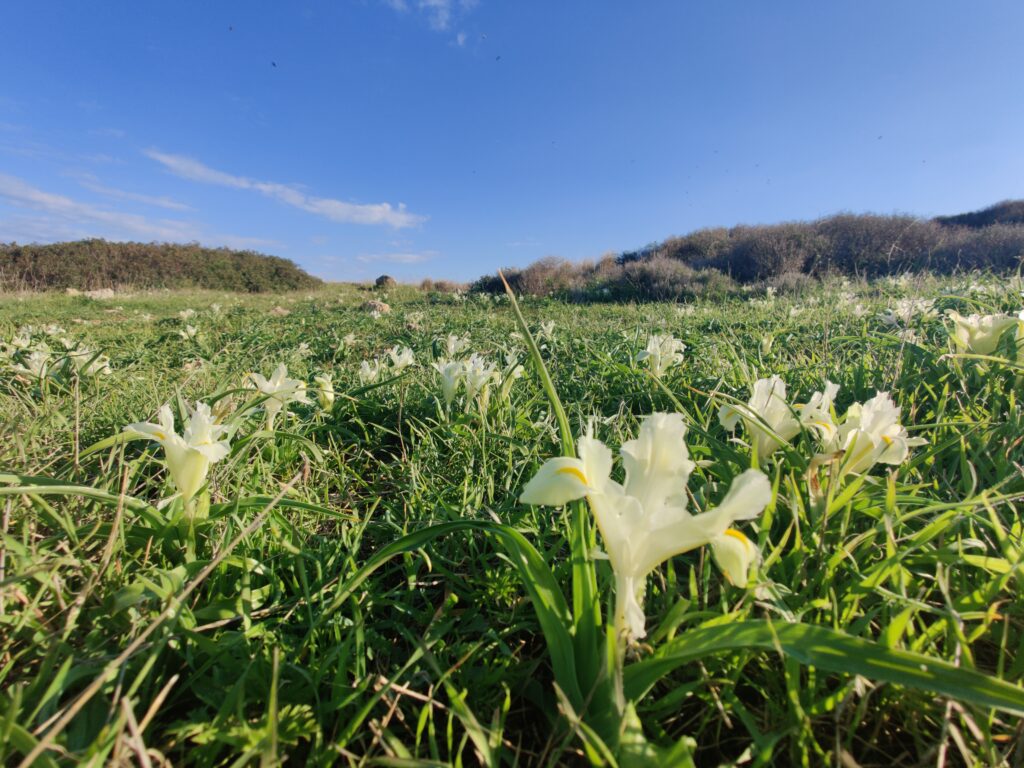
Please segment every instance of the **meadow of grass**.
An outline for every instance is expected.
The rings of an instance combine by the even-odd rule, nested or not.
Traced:
[[[1021,599],[1024,431],[1015,331],[1008,327],[991,353],[951,346],[947,312],[1017,315],[1022,300],[1019,280],[921,278],[805,286],[796,295],[751,295],[693,304],[578,305],[522,299],[527,336],[510,301],[391,288],[385,297],[344,285],[305,293],[247,296],[209,292],[136,293],[101,301],[46,293],[0,296],[0,467],[0,761],[14,765],[575,765],[1024,765],[1024,603]],[[645,581],[646,637],[616,635],[615,580],[604,540],[583,501],[558,508],[521,504],[518,496],[543,465],[589,429],[616,453],[656,411],[682,414],[693,469],[686,491],[691,512],[713,508],[743,471],[759,467],[771,485],[763,513],[737,526],[761,552],[746,582],[724,578],[707,546],[670,558]],[[904,460],[848,473],[807,426],[767,456],[752,452],[750,424],[728,432],[718,420],[722,406],[746,403],[757,379],[780,375],[794,407],[835,382],[834,417],[882,392],[890,393],[913,445]],[[177,498],[160,443],[123,430],[169,405],[179,429],[197,401],[208,404],[230,447],[193,500]],[[310,390],[266,424],[267,396],[244,385],[250,372],[269,376],[281,364]],[[652,334],[673,335],[687,347],[657,375],[642,354]],[[433,362],[470,359],[449,404]],[[335,397],[318,400],[314,376],[331,375]],[[376,316],[362,306],[370,298],[384,299],[393,311]]]

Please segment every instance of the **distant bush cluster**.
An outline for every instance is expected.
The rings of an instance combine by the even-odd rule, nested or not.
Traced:
[[[123,286],[138,288],[202,288],[243,292],[283,291],[313,288],[321,285],[322,281],[306,273],[290,260],[247,251],[203,247],[197,244],[126,243],[93,239],[44,245],[0,244],[0,289],[60,290],[70,288],[84,290]]]
[[[739,290],[741,284],[760,282],[793,288],[810,279],[834,275],[872,278],[908,272],[927,271],[944,274],[975,270],[1009,272],[1018,268],[1024,255],[1024,201],[1007,201],[977,212],[928,220],[901,215],[841,214],[810,222],[791,222],[774,225],[703,229],[634,251],[605,256],[597,262],[576,263],[550,256],[524,268],[503,270],[516,292],[581,300],[679,300],[697,296],[722,295]],[[498,276],[483,276],[472,285],[473,290],[494,293],[503,290]]]

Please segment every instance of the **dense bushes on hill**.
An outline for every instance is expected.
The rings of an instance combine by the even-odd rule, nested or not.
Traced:
[[[0,244],[0,289],[24,288],[40,290],[73,288],[81,290],[120,286],[139,288],[176,288],[191,287],[246,292],[295,290],[320,286],[321,281],[305,272],[289,260],[248,251],[202,247],[197,244],[127,243],[94,239],[43,245]]]
[[[946,226],[965,226],[975,228],[987,227],[993,224],[1024,224],[1024,200],[1006,200],[978,211],[945,217],[936,217],[935,221]]]
[[[844,213],[811,222],[790,222],[774,225],[703,229],[615,256],[608,256],[597,263],[574,263],[549,256],[525,268],[504,271],[515,290],[536,295],[555,295],[578,299],[679,299],[694,295],[718,294],[739,289],[738,283],[797,284],[804,278],[839,274],[868,278],[923,270],[945,274],[969,270],[1014,271],[1024,257],[1024,201],[1007,201],[978,212],[929,220],[912,217]],[[484,276],[473,285],[474,291],[497,292],[502,286],[495,276]]]

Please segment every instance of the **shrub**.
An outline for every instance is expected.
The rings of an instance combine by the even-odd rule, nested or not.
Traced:
[[[391,287],[397,284],[397,281],[391,276],[385,274],[376,278],[374,285],[376,289],[383,289]]]
[[[995,224],[982,229],[956,228],[950,232],[935,257],[935,267],[943,272],[966,271],[980,269],[988,269],[1004,272],[1016,270],[1024,258],[1024,224]]]
[[[936,217],[933,221],[944,226],[962,226],[972,228],[981,228],[999,224],[1024,224],[1024,200],[1005,200],[981,210],[952,216]]]
[[[798,223],[787,223],[773,226],[737,227],[730,231],[729,246],[711,264],[742,282],[763,279],[788,272],[804,272],[829,248],[828,239],[817,233],[811,225]]]
[[[306,273],[291,261],[250,251],[206,248],[194,243],[186,244],[111,242],[100,239],[40,245],[0,244],[0,273],[4,280],[0,288],[30,287],[37,290],[92,289],[126,286],[138,288],[170,288],[189,287],[250,292],[295,290],[321,286],[322,281]]]

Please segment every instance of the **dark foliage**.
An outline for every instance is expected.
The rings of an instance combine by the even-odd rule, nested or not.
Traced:
[[[990,226],[994,224],[1024,224],[1024,200],[1006,200],[981,210],[947,217],[937,217],[933,220],[944,226],[963,226],[973,228],[980,228]]]
[[[283,291],[317,287],[323,282],[306,273],[291,261],[250,251],[203,247],[197,244],[138,243],[110,242],[98,239],[42,245],[0,244],[0,288],[24,288],[38,290],[75,288],[81,290],[123,286],[138,288],[203,288],[244,292]]]
[[[1007,201],[978,212],[929,220],[909,216],[842,213],[812,222],[791,222],[773,225],[707,228],[630,251],[604,257],[600,262],[576,264],[550,256],[525,268],[504,270],[507,278],[516,292],[539,295],[553,295],[580,300],[679,300],[695,295],[721,295],[737,290],[737,283],[759,282],[795,290],[802,280],[836,274],[868,278],[925,270],[942,273],[970,270],[1009,272],[1018,269],[1024,256],[1024,201]],[[472,290],[494,293],[504,290],[497,276],[483,276],[472,286]]]

